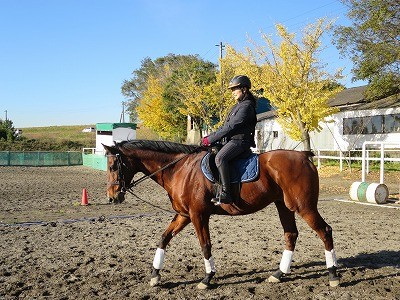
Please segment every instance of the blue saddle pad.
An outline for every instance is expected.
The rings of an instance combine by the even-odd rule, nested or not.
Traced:
[[[230,175],[231,183],[248,182],[255,180],[259,174],[259,160],[257,154],[253,153],[248,158],[242,159],[238,159],[231,162],[230,169]],[[216,182],[215,178],[209,163],[209,160],[211,153],[207,153],[203,158],[201,162],[201,169],[203,173],[207,179],[214,183]]]

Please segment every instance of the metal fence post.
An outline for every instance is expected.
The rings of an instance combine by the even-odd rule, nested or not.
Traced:
[[[342,151],[339,151],[340,166],[340,171],[343,171],[343,156]]]

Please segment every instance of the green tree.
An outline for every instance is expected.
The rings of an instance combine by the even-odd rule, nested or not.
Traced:
[[[213,124],[213,119],[218,116],[216,108],[218,101],[218,94],[215,89],[216,87],[216,65],[212,63],[201,60],[195,60],[175,71],[173,75],[170,79],[172,90],[178,97],[182,103],[182,105],[179,109],[180,113],[185,116],[190,116],[199,129],[201,129],[205,126],[209,129]]]
[[[192,109],[193,105],[193,101],[200,101],[198,98],[204,99],[204,95],[198,94],[189,96],[189,92],[193,90],[200,93],[202,92],[205,86],[215,81],[215,74],[216,66],[199,58],[197,55],[177,55],[169,54],[168,56],[155,59],[157,60],[145,59],[142,63],[141,68],[133,72],[134,75],[132,79],[123,83],[122,90],[123,94],[131,100],[130,111],[135,110],[145,126],[151,128],[162,137],[167,139],[184,140],[186,136],[186,129],[187,115],[192,114],[197,121],[201,113]]]
[[[15,129],[13,126],[13,122],[10,120],[4,120],[4,121],[0,119],[0,139],[3,139],[7,141],[13,142],[16,138],[16,134]]]
[[[136,109],[143,94],[147,89],[147,81],[150,76],[156,76],[162,73],[164,66],[166,60],[173,60],[172,54],[165,58],[154,61],[147,57],[143,60],[142,60],[140,68],[132,72],[133,76],[130,80],[125,80],[121,88],[121,93],[128,99],[127,106],[128,104],[127,111],[130,115],[130,119],[137,121],[137,114]]]
[[[366,94],[366,98],[372,100],[381,98],[395,94],[400,92],[400,2],[397,0],[341,0],[345,5],[349,7],[348,16],[352,21],[352,26],[338,26],[335,30],[335,42],[342,55],[351,57],[354,64],[353,71],[354,75],[353,80],[369,80],[369,85]]]

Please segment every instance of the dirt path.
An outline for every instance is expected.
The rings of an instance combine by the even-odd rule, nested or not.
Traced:
[[[333,228],[342,284],[337,288],[329,288],[324,258],[323,244],[302,219],[298,219],[299,236],[291,273],[282,284],[272,284],[264,281],[278,266],[284,245],[282,230],[273,204],[257,214],[240,217],[213,216],[210,223],[214,257],[216,261],[217,271],[213,288],[206,291],[197,290],[196,285],[204,275],[203,257],[195,234],[191,225],[173,239],[167,250],[161,285],[152,289],[149,284],[151,265],[158,240],[173,215],[166,192],[150,180],[137,187],[136,196],[129,195],[123,205],[108,205],[105,195],[106,181],[104,173],[81,166],[54,168],[0,167],[0,299],[120,299],[125,297],[132,299],[400,299],[400,210],[381,206],[368,206],[353,202],[339,202],[331,199],[347,199],[351,183],[360,179],[360,174],[345,172],[338,175],[335,170],[327,168],[320,171],[321,193],[319,207],[321,214]],[[399,174],[389,174],[388,185],[393,197],[398,197]],[[87,188],[90,206],[85,207],[80,205],[82,188]],[[35,225],[17,224],[22,222],[35,222]],[[399,207],[399,204],[390,203],[386,206]]]

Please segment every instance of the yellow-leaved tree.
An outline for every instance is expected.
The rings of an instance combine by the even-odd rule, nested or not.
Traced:
[[[336,81],[342,77],[340,68],[333,75],[325,70],[325,66],[318,60],[318,55],[321,51],[321,39],[324,33],[331,29],[333,22],[320,19],[314,24],[310,24],[304,29],[301,41],[296,41],[296,35],[288,32],[284,25],[276,25],[277,32],[281,42],[276,45],[271,37],[263,34],[263,38],[268,47],[256,46],[255,53],[250,52],[249,55],[254,59],[262,62],[261,67],[260,86],[264,89],[264,93],[276,109],[278,116],[278,121],[289,136],[295,140],[302,141],[306,151],[311,149],[309,132],[320,129],[319,122],[337,110],[328,106],[327,101],[343,89]]]
[[[262,36],[267,45],[258,45],[253,42],[254,50],[247,48],[244,52],[240,52],[227,45],[226,56],[221,62],[222,69],[221,73],[222,81],[227,83],[232,76],[242,74],[249,76],[252,82],[252,91],[257,95],[257,91],[263,91],[263,96],[267,97],[276,110],[278,118],[278,122],[282,125],[283,129],[292,139],[303,142],[305,151],[311,149],[309,132],[321,129],[318,123],[338,110],[328,106],[327,101],[343,89],[341,85],[337,84],[337,80],[342,79],[341,68],[333,74],[325,71],[325,65],[320,61],[318,56],[321,51],[321,38],[332,26],[332,22],[321,19],[314,24],[309,25],[304,29],[301,41],[297,41],[295,33],[289,33],[283,25],[276,25],[277,33],[281,43],[275,43],[273,38],[264,34]]]
[[[167,139],[174,138],[171,135],[174,131],[172,127],[174,126],[174,122],[170,121],[173,119],[172,112],[170,112],[164,108],[163,92],[164,90],[163,84],[161,82],[161,78],[158,78],[153,75],[149,75],[147,82],[147,87],[142,96],[140,104],[136,109],[138,116],[142,121],[145,126],[157,132],[160,137]]]
[[[226,115],[229,111],[232,106],[235,105],[235,101],[230,90],[228,89],[229,81],[235,76],[240,75],[244,75],[248,76],[251,80],[252,84],[252,91],[257,90],[259,86],[261,71],[260,67],[257,65],[252,55],[249,54],[249,52],[245,53],[240,52],[235,50],[232,46],[226,44],[226,54],[224,58],[220,60],[220,64],[221,68],[220,72],[217,76],[217,83],[221,90],[220,94],[223,101],[220,100],[218,110],[220,111],[221,119],[220,123],[224,120]]]
[[[215,82],[211,82],[207,84],[199,82],[197,76],[194,74],[189,74],[186,78],[180,77],[177,83],[178,90],[182,99],[181,99],[185,106],[180,107],[179,111],[181,114],[190,116],[200,130],[204,127],[209,128],[213,127],[213,120],[217,113],[216,109],[218,96],[215,92]]]

